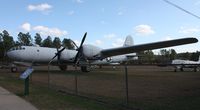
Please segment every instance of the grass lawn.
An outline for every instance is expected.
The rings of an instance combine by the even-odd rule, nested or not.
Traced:
[[[1,86],[23,98],[30,102],[34,105],[41,110],[105,110],[128,109],[119,104],[125,104],[124,77],[124,67],[118,67],[115,69],[108,67],[103,68],[95,70],[89,73],[85,73],[70,71],[64,73],[57,70],[51,71],[51,83],[61,88],[57,89],[54,88],[48,89],[46,82],[47,82],[47,70],[35,70],[32,79],[33,80],[30,86],[30,96],[24,96],[23,94],[24,84],[23,80],[18,79],[16,73],[11,73],[7,70],[0,70],[0,86]],[[141,66],[142,67],[136,66],[137,67],[128,66],[129,82],[129,109],[138,108],[142,110],[200,110],[200,72],[193,72],[189,71],[183,72],[172,72],[171,68],[163,69],[156,67],[149,66],[145,67]],[[60,89],[66,88],[74,90],[74,74],[78,75],[78,89],[81,95],[85,94],[93,98],[88,98],[80,97],[62,92],[56,91]],[[105,100],[108,100],[108,103],[103,102],[93,99],[99,96]]]
[[[19,96],[23,98],[31,103],[35,106],[40,110],[113,110],[120,109],[113,106],[110,106],[106,104],[103,104],[94,100],[92,100],[85,98],[80,97],[63,93],[57,91],[52,89],[48,89],[47,87],[41,86],[37,84],[30,84],[30,93],[28,96],[24,96],[24,81],[22,80],[7,76],[8,75],[2,75],[1,73],[0,80],[0,86],[1,86]]]

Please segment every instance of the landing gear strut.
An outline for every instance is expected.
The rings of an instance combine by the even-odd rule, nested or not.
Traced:
[[[65,71],[67,70],[67,65],[61,65],[59,66],[60,70]]]
[[[184,71],[182,67],[181,66],[180,70],[182,73]]]
[[[90,72],[90,66],[81,66],[81,71],[84,72]]]

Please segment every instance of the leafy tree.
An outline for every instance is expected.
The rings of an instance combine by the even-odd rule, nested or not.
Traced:
[[[42,45],[44,47],[53,47],[53,44],[52,39],[49,35],[47,38],[43,40]]]
[[[21,32],[18,34],[18,40],[21,45],[29,46],[33,44],[32,43],[31,44],[32,40],[31,36],[28,31],[26,34]]]
[[[165,49],[162,49],[161,48],[160,53],[162,57],[162,62],[168,62],[170,59],[170,50]]]
[[[0,43],[3,42],[3,39],[1,34],[0,39]]]
[[[161,49],[160,52],[161,55],[165,57],[168,56],[169,52],[165,49]]]
[[[42,45],[42,39],[39,33],[36,33],[35,38],[34,36],[35,40],[35,44],[36,44],[40,46]]]
[[[146,61],[151,64],[152,64],[154,60],[155,60],[153,51],[152,50],[148,50],[143,52],[145,53],[144,54],[146,58]]]
[[[194,52],[191,54],[190,60],[196,61],[200,60],[199,59],[200,52],[198,51]]]
[[[64,46],[69,49],[75,49],[75,47],[70,39],[68,39],[64,38],[62,42],[63,46]]]
[[[170,51],[170,60],[174,60],[177,54],[175,50],[173,49],[168,50]]]
[[[191,53],[187,52],[183,53],[179,53],[177,56],[179,60],[180,59],[186,60],[190,59],[191,55]]]
[[[0,59],[2,59],[4,55],[4,50],[3,43],[3,39],[1,35],[0,37]]]
[[[20,46],[21,45],[17,40],[15,43],[15,46]]]
[[[139,51],[141,52],[137,52],[138,57],[139,55],[138,59],[138,63],[141,64],[143,63],[144,59],[144,51]]]
[[[1,33],[0,34],[0,58],[2,59],[4,56],[5,52],[7,52],[10,48],[14,46],[15,43],[12,36],[10,36],[8,32],[5,30]]]
[[[55,37],[53,41],[53,47],[58,48],[62,47],[61,46],[61,41],[59,37]]]
[[[10,36],[8,32],[5,30],[1,33],[0,34],[0,35],[2,43],[4,50],[5,51],[9,50],[10,48],[14,46],[15,43],[12,36]]]

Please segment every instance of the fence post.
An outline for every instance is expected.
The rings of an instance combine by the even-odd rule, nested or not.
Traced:
[[[128,72],[127,65],[125,65],[124,69],[125,67],[125,82],[126,96],[126,104],[128,107],[129,103],[129,95],[128,82]]]
[[[78,83],[77,76],[77,72],[75,75],[75,94],[78,95]]]

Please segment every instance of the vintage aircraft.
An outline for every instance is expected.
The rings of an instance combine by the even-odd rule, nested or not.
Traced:
[[[200,57],[199,55],[199,60],[198,61],[184,60],[177,59],[173,60],[172,61],[171,65],[175,67],[175,70],[173,71],[177,72],[178,68],[180,71],[184,71],[184,68],[193,68],[195,73],[196,72],[197,72],[199,66],[200,68]]]
[[[85,33],[80,45],[76,50],[71,50],[67,49],[64,47],[60,49],[44,47],[26,46],[14,47],[10,49],[7,53],[8,57],[16,61],[28,62],[33,63],[44,63],[48,64],[49,62],[56,63],[59,65],[71,65],[80,66],[82,71],[84,72],[88,72],[91,64],[96,61],[100,61],[110,57],[117,56],[125,54],[128,54],[141,51],[148,50],[156,49],[173,46],[181,45],[198,42],[199,41],[195,38],[185,38],[173,40],[165,41],[136,45],[130,45],[119,47],[107,49],[103,49],[93,45],[89,45],[83,44],[85,40],[87,33]]]

